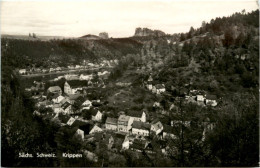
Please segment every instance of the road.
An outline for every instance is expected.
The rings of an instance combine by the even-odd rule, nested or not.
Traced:
[[[44,73],[40,73],[25,75],[20,75],[21,77],[28,78],[40,76],[52,75],[59,74],[63,74],[70,73],[75,72],[73,73],[77,72],[77,73],[81,72],[90,71],[102,69],[105,68],[103,69],[112,68],[114,67],[101,67],[99,68],[84,69],[72,70],[61,71],[55,72]]]

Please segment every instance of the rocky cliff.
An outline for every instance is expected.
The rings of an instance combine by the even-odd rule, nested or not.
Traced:
[[[153,30],[146,28],[139,28],[141,27],[137,28],[136,28],[134,37],[135,36],[154,36],[159,37],[167,35],[163,32],[159,30]]]

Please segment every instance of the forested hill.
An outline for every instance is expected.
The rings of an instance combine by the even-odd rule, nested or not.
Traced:
[[[142,46],[142,44],[132,39],[125,38],[111,39],[88,40],[84,39],[62,39],[46,41],[34,40],[24,40],[14,39],[2,38],[1,46],[2,50],[2,58],[7,61],[11,61],[10,62],[14,67],[21,68],[30,68],[30,66],[35,65],[35,67],[47,68],[51,66],[56,66],[65,67],[71,64],[80,64],[84,60],[92,62],[98,62],[103,59],[117,59],[128,54],[135,54],[139,53]]]

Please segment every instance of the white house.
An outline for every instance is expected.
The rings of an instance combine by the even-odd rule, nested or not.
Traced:
[[[156,93],[159,94],[160,94],[166,91],[165,86],[164,84],[158,84],[154,87],[156,87]]]
[[[81,106],[85,109],[91,109],[89,108],[92,107],[92,102],[89,100],[87,100],[83,102]],[[86,108],[85,107],[88,107]]]
[[[19,74],[26,74],[26,69],[20,69],[19,72]]]
[[[85,75],[81,74],[79,78],[81,80],[89,80],[93,79],[93,75],[92,74],[88,75]]]
[[[205,98],[206,102],[205,100],[206,105],[216,106],[217,104],[217,99],[216,95],[206,95],[206,100]]]
[[[60,104],[54,104],[52,107],[52,108],[55,114],[56,113],[57,114],[63,112],[63,109],[62,109]]]
[[[67,123],[67,125],[71,126],[75,121],[76,119],[72,117],[71,116]]]
[[[69,94],[77,94],[78,89],[79,90],[83,90],[84,89],[82,88],[87,86],[87,83],[82,81],[77,80],[73,80],[71,81],[66,81],[64,85],[64,93]]]
[[[60,95],[53,97],[52,102],[53,100],[53,103],[57,104],[61,102],[65,97],[64,97]]]
[[[157,135],[163,131],[163,126],[161,122],[157,120],[156,120],[152,122],[151,125],[151,132],[153,132]]]
[[[79,136],[83,141],[84,139],[84,131],[80,129],[77,129],[75,135]]]
[[[130,142],[127,136],[125,136],[125,138],[122,144],[122,149],[125,150],[129,149],[130,143]]]
[[[120,115],[118,119],[118,125],[117,123],[118,127],[118,131],[123,132],[129,133],[127,132],[131,129],[133,121],[133,120],[134,119],[129,116],[124,115]]]
[[[93,109],[91,114],[92,116],[92,120],[95,121],[101,121],[102,117],[102,113],[98,110],[94,109],[94,111]]]
[[[58,86],[51,86],[53,87],[49,87],[47,91],[47,93],[52,93],[56,94],[56,93],[60,95],[62,94],[62,91],[60,87]]]
[[[63,113],[68,114],[72,114],[72,107],[70,103],[69,102],[65,102],[65,103],[61,105],[61,107],[63,111]]]
[[[197,101],[202,101],[202,103],[205,99],[206,98],[202,95],[197,95],[196,97]]]
[[[95,124],[91,130],[90,130],[89,134],[97,133],[98,132],[102,132],[103,130],[99,127],[96,125]]]
[[[146,122],[146,114],[143,110],[143,112],[138,112],[132,111],[127,114],[127,115],[131,117],[134,121],[137,121]]]

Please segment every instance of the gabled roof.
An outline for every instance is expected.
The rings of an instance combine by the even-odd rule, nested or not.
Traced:
[[[100,110],[94,109],[91,110],[91,115],[94,116],[96,116],[99,111]]]
[[[68,80],[70,81],[66,81],[70,86],[71,88],[86,87],[88,84],[88,82],[84,80]]]
[[[131,145],[132,148],[140,150],[144,150],[146,146],[146,142],[142,140],[138,139],[136,139],[132,142],[134,143]]]
[[[166,87],[162,84],[157,84],[155,85],[156,89],[164,89]]]
[[[144,123],[140,121],[134,121],[132,125],[132,128],[140,129],[145,130],[150,130],[151,126],[150,124]]]
[[[51,86],[53,87],[49,87],[48,90],[50,92],[61,91],[61,88],[58,86]]]
[[[107,117],[106,122],[106,124],[110,124],[117,125],[117,121],[119,121],[115,118],[113,118]]]
[[[206,95],[206,99],[211,100],[217,100],[217,96],[215,95]]]
[[[82,124],[84,123],[78,123],[79,125],[79,130],[80,128],[83,132],[84,130],[84,134],[88,135],[91,130],[94,126],[93,124],[86,123]]]
[[[81,94],[70,94],[68,98],[71,100],[75,100],[81,96]]]
[[[65,103],[61,105],[61,108],[64,110],[68,108],[71,104],[69,102],[65,102]]]
[[[156,129],[154,130],[158,130],[162,128],[163,128],[163,126],[161,122],[159,121],[155,122],[152,122],[152,126]]]
[[[127,122],[129,121],[130,117],[125,115],[120,115],[118,119],[118,121],[122,121]]]
[[[129,111],[127,114],[128,116],[141,118],[143,113],[144,112],[136,111]]]
[[[89,125],[90,124],[79,120],[75,120],[71,126],[72,127],[77,127],[78,128],[85,125]],[[84,130],[83,129],[83,131],[84,131]]]
[[[70,118],[69,116],[61,114],[59,114],[58,119],[63,123],[67,123]]]

